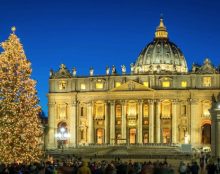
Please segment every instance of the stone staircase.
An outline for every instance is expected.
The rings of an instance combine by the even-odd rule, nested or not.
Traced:
[[[56,157],[63,156],[61,155],[68,156],[66,155],[72,156],[76,156],[86,158],[98,158],[107,159],[119,157],[122,158],[129,158],[138,159],[148,158],[148,159],[152,158],[156,159],[157,158],[164,158],[166,157],[171,159],[180,158],[184,158],[188,156],[189,156],[190,158],[191,154],[182,153],[179,146],[171,146],[160,144],[162,145],[143,146],[137,145],[128,146],[130,145],[112,146],[107,145],[99,146],[101,145],[96,146],[96,145],[83,146],[81,147],[64,149],[63,151],[59,150],[53,150],[47,151],[47,154]]]

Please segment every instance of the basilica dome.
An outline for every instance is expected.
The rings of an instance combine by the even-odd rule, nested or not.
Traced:
[[[159,73],[172,72],[176,72],[183,73],[188,71],[187,64],[183,54],[181,50],[172,42],[168,39],[168,33],[165,26],[163,22],[163,19],[161,17],[160,22],[160,23],[156,30],[154,40],[148,44],[147,45],[141,52],[134,66],[134,73],[138,74],[141,73],[155,72]]]

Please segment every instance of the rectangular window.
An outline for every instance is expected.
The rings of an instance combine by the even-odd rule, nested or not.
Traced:
[[[81,83],[80,88],[81,90],[85,90],[86,88],[85,84],[83,83]]]
[[[143,82],[143,84],[145,87],[149,87],[149,83],[147,82]]]
[[[181,87],[186,88],[187,86],[187,82],[186,81],[182,81],[181,83]]]
[[[96,89],[103,89],[103,83],[97,82],[96,85]]]
[[[148,105],[146,103],[144,106],[144,117],[148,117],[149,112],[148,109]]]
[[[169,86],[170,88],[170,82],[168,81],[163,81],[162,83],[162,87],[168,88]]]
[[[210,87],[211,85],[211,77],[203,77],[203,86],[206,87]]]
[[[115,85],[115,87],[117,87],[121,86],[121,82],[116,82]]]
[[[122,113],[121,105],[116,105],[116,117],[121,117]]]

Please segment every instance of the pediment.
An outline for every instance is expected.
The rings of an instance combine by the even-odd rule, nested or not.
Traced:
[[[141,84],[131,80],[127,82],[118,87],[112,89],[109,91],[153,91],[153,89],[147,87]]]
[[[61,63],[60,68],[57,72],[51,72],[50,78],[52,79],[53,78],[71,78],[72,77],[71,74],[64,64],[62,64]]]
[[[196,73],[203,74],[213,74],[217,72],[215,68],[212,64],[210,60],[208,58],[206,59],[205,59],[204,63],[198,70],[197,72],[196,70]]]

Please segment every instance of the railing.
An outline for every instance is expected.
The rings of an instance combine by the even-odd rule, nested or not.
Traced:
[[[125,147],[123,146],[132,147],[180,147],[180,144],[174,143],[152,143],[140,144],[136,143],[138,144],[121,143],[122,144],[113,144],[115,145],[111,144],[92,144],[82,145],[78,145],[78,147],[95,147],[93,148],[100,147]]]

